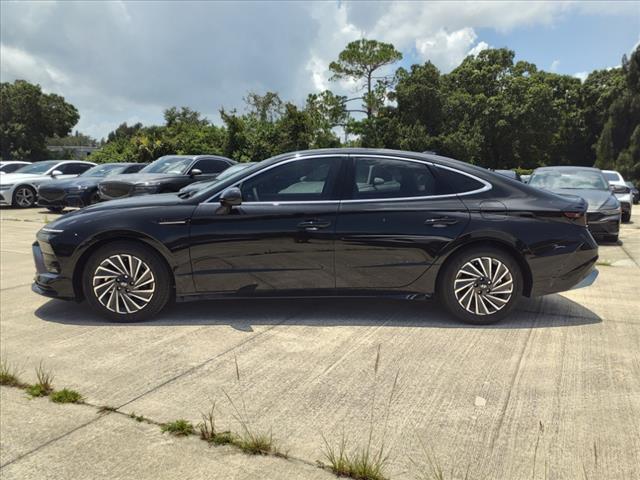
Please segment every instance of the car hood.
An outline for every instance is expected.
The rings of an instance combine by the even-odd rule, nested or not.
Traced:
[[[552,192],[566,197],[579,197],[584,199],[588,204],[588,211],[592,211],[600,209],[612,196],[611,192],[606,190],[582,189],[553,189]]]
[[[91,187],[95,187],[100,181],[104,180],[104,177],[86,177],[82,178],[77,178],[62,180],[52,180],[44,182],[39,186],[51,188],[52,187],[66,190],[72,188],[82,186]]]
[[[50,180],[51,178],[49,175],[33,174],[8,173],[0,176],[0,184],[13,184],[19,182],[25,181],[30,182],[34,181]]]
[[[135,184],[140,184],[150,182],[161,182],[161,181],[173,178],[181,178],[185,175],[172,174],[144,173],[136,173],[132,174],[123,174],[113,175],[104,179],[99,183],[121,182]]]

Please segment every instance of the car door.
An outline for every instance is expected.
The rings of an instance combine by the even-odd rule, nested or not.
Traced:
[[[198,206],[191,221],[191,258],[196,291],[224,293],[236,292],[249,294],[276,291],[296,291],[314,289],[333,289],[335,285],[334,258],[334,233],[339,202],[337,181],[342,164],[342,157],[333,155],[288,160],[265,168],[240,181],[238,185],[242,192],[243,203],[227,212],[220,208],[217,198]]]
[[[469,213],[456,195],[442,195],[437,176],[432,168],[422,161],[371,155],[353,157],[350,161],[350,197],[341,202],[336,229],[336,288],[359,289],[397,289],[408,288],[426,272],[433,263],[442,249],[461,234],[469,220]]]

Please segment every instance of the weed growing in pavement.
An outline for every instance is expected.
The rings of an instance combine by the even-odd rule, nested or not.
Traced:
[[[271,432],[257,431],[251,426],[244,398],[240,372],[237,357],[234,357],[235,365],[236,380],[240,388],[240,408],[238,405],[227,392],[223,390],[223,392],[233,409],[233,417],[239,424],[241,428],[241,432],[237,435],[233,435],[233,443],[244,452],[250,454],[259,454],[264,455],[271,454],[279,456],[286,457],[286,453],[281,452],[275,443]]]
[[[202,421],[197,426],[201,439],[216,445],[235,444],[235,437],[230,431],[223,431],[221,432],[217,431],[215,419],[215,409],[216,403],[214,401],[209,412],[202,414]]]
[[[194,434],[195,432],[194,426],[189,421],[182,419],[178,419],[178,420],[171,422],[163,424],[161,427],[162,433],[167,432],[173,435],[178,436],[188,436]]]
[[[140,415],[138,415],[134,412],[133,412],[129,414],[129,417],[137,421],[138,422],[142,422],[147,420],[144,416]],[[192,431],[191,433],[193,433]]]
[[[117,412],[117,407],[115,407],[106,405],[104,406],[100,406],[97,413],[100,414],[106,414],[112,412]]]
[[[10,362],[5,354],[0,360],[0,385],[15,387],[20,388],[25,388],[27,385],[22,382],[19,378],[21,371],[17,364]]]
[[[390,458],[386,448],[385,440],[387,432],[390,412],[398,385],[399,371],[397,372],[385,406],[383,427],[379,437],[379,442],[376,446],[374,442],[376,420],[375,415],[379,385],[378,384],[378,373],[380,362],[381,345],[378,345],[373,370],[374,377],[373,392],[369,422],[369,430],[366,444],[352,448],[348,447],[348,439],[344,433],[337,444],[329,442],[324,435],[322,436],[324,444],[324,457],[328,462],[327,468],[337,475],[349,477],[361,480],[383,480],[387,478],[386,471]],[[321,466],[325,466],[321,461]]]
[[[57,391],[52,392],[50,395],[50,400],[56,403],[82,403],[83,399],[82,395],[76,391],[70,389],[64,388],[64,389]]]

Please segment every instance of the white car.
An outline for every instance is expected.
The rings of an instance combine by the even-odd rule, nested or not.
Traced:
[[[631,191],[621,174],[619,172],[611,170],[603,170],[602,172],[606,179],[612,187],[612,190],[621,205],[622,211],[622,217],[621,215],[622,222],[629,222],[631,217],[633,198]]]
[[[0,174],[12,173],[21,168],[25,166],[30,164],[30,162],[22,161],[0,161]]]
[[[7,206],[14,205],[21,208],[27,208],[35,205],[37,201],[37,189],[41,182],[59,179],[67,179],[76,177],[96,164],[91,162],[70,160],[48,160],[46,161],[36,162],[23,167],[14,173],[9,173],[0,175],[0,205]]]

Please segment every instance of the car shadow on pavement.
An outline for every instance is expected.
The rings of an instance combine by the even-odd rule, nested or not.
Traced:
[[[227,325],[242,331],[252,331],[252,325],[276,325],[280,324],[324,327],[329,326],[361,326],[382,325],[386,327],[449,328],[490,328],[494,329],[564,327],[596,324],[602,321],[599,316],[587,308],[560,295],[551,295],[534,299],[523,299],[518,308],[506,319],[494,325],[482,326],[472,326],[459,322],[440,307],[434,300],[405,300],[378,298],[316,298],[294,299],[254,299],[248,300],[226,299],[173,304],[154,319],[145,322],[131,323],[110,323],[92,311],[86,303],[79,304],[57,300],[51,300],[36,310],[36,317],[46,321],[69,325],[104,326],[160,326]]]

